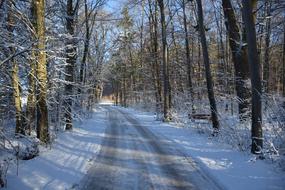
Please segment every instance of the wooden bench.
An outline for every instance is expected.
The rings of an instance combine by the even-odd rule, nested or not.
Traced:
[[[206,120],[211,121],[211,115],[209,114],[188,114],[189,119],[196,120]]]

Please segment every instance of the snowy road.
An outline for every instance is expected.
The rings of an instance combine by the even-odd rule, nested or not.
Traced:
[[[156,116],[149,112],[143,112],[130,108],[116,107],[104,104],[99,104],[94,111],[92,118],[83,120],[83,122],[75,122],[74,130],[58,134],[51,147],[40,146],[40,156],[30,160],[20,161],[18,167],[12,164],[7,174],[8,185],[7,190],[27,190],[70,190],[87,189],[92,190],[101,189],[136,190],[163,189],[220,189],[239,190],[243,189],[260,190],[284,190],[285,184],[284,171],[277,170],[270,160],[259,160],[249,153],[240,151],[225,143],[216,142],[219,139],[213,139],[210,132],[201,133],[197,126],[177,127],[176,123],[167,124],[155,120]]]
[[[106,130],[101,149],[94,161],[94,165],[90,169],[82,182],[83,190],[110,189],[118,190],[139,189],[168,189],[222,189],[203,172],[199,168],[191,158],[185,156],[177,147],[175,143],[156,135],[146,126],[141,125],[139,121],[129,113],[125,112],[118,108],[111,106],[105,106],[108,121]]]

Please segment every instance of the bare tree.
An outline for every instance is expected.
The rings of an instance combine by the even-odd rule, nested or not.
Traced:
[[[73,102],[72,98],[73,94],[74,76],[74,69],[77,58],[77,51],[76,44],[74,36],[75,32],[75,20],[76,12],[78,9],[79,4],[79,0],[74,1],[72,0],[67,0],[66,9],[67,13],[66,20],[66,28],[69,36],[68,37],[66,47],[66,63],[67,61],[66,69],[66,73],[65,78],[66,82],[65,89],[66,94],[65,105],[65,114],[66,130],[71,130],[73,125],[72,124],[72,106]]]
[[[24,134],[24,126],[22,112],[22,107],[20,89],[20,82],[18,74],[19,70],[19,67],[17,62],[15,58],[11,58],[10,62],[12,66],[12,79],[13,95],[15,111],[16,119],[16,124],[15,133],[18,134]],[[9,33],[9,43],[13,45],[13,38],[14,38],[13,34],[14,30],[15,22],[14,16],[12,12],[13,7],[12,9],[13,4],[11,0],[7,1],[8,6],[7,25],[7,30]],[[11,54],[15,54],[15,49],[16,48],[11,45],[9,48]]]
[[[186,4],[185,0],[182,1],[183,17],[183,22],[185,37],[185,48],[186,54],[187,72],[187,76],[188,80],[187,84],[189,93],[191,100],[192,108],[192,112],[195,112],[194,105],[193,96],[194,98],[193,88],[191,72],[192,68],[191,60],[190,55],[189,39],[188,30],[187,21],[186,12],[185,8]]]
[[[208,93],[208,97],[210,104],[211,114],[214,131],[219,129],[219,123],[217,114],[218,114],[217,110],[215,97],[214,94],[212,78],[211,73],[209,57],[207,43],[205,33],[204,20],[203,13],[203,9],[201,0],[197,0],[198,16],[198,25],[200,36],[201,43],[203,52],[204,63],[206,75],[207,87]]]
[[[45,40],[45,0],[33,0],[32,3],[33,11],[32,11],[35,16],[32,18],[35,18],[35,23],[34,27],[36,30],[36,37],[38,42],[37,45],[37,65],[36,70],[38,82],[37,103],[37,136],[42,142],[47,143],[50,141],[49,134],[48,117],[47,100],[47,63],[46,59]]]
[[[162,54],[163,72],[163,76],[164,92],[164,100],[163,98],[164,106],[164,119],[165,121],[169,121],[171,119],[170,112],[170,85],[169,78],[168,59],[167,39],[166,30],[165,16],[164,9],[164,1],[162,0],[158,0],[158,4],[160,8],[161,20],[160,19],[161,25],[162,44]]]
[[[161,110],[162,94],[162,90],[160,76],[160,65],[158,59],[158,32],[157,9],[158,9],[157,5],[157,1],[154,2],[154,9],[153,11],[151,0],[148,0],[150,19],[150,26],[151,46],[151,53],[154,59],[153,62],[152,66],[153,68],[153,74],[155,90],[156,102],[156,110],[159,112]]]
[[[284,32],[283,37],[283,70],[282,68],[283,72],[282,70],[283,82],[283,95],[285,98],[285,21],[283,24],[283,34]]]
[[[266,0],[265,5],[264,4],[266,11],[266,20],[265,31],[266,29],[265,44],[264,60],[263,69],[263,77],[265,92],[268,93],[269,91],[269,67],[270,49],[269,45],[270,46],[271,28],[271,1],[267,0]]]
[[[250,95],[249,90],[246,84],[249,79],[249,68],[247,58],[247,50],[243,44],[242,33],[238,25],[238,20],[237,20],[231,0],[222,0],[223,11],[225,18],[225,24],[228,32],[229,38],[229,42],[232,53],[232,57],[234,65],[235,73],[235,84],[237,96],[239,100],[239,115],[241,119],[247,118],[249,116],[245,113],[249,110],[249,103]]]
[[[261,98],[261,81],[260,64],[258,56],[255,25],[253,11],[253,4],[256,3],[256,0],[250,1],[244,0],[242,1],[243,9],[243,18],[245,25],[246,33],[247,37],[248,55],[248,60],[250,64],[250,69],[252,88],[252,143],[251,152],[255,154],[260,154],[262,151],[263,145],[262,122],[262,113],[261,109],[262,105]]]

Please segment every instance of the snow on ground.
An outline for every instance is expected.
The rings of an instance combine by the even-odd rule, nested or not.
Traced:
[[[117,108],[132,115],[140,121],[141,125],[146,127],[162,139],[173,141],[177,144],[177,149],[184,152],[185,155],[193,158],[207,174],[227,189],[233,190],[242,189],[256,189],[260,190],[279,189],[284,189],[285,185],[285,176],[284,172],[279,171],[271,164],[263,160],[256,160],[253,155],[235,150],[231,146],[219,143],[205,134],[199,134],[195,128],[185,128],[177,127],[173,124],[166,124],[156,120],[154,114],[136,111],[132,109]],[[37,190],[58,190],[69,189],[76,186],[87,172],[90,167],[95,156],[99,151],[101,142],[104,135],[105,128],[108,123],[107,118],[107,110],[102,106],[98,106],[94,114],[93,119],[86,120],[81,124],[76,124],[73,131],[60,134],[57,138],[56,142],[52,145],[52,149],[43,149],[39,157],[28,161],[21,161],[19,167],[19,174],[17,177],[15,165],[9,169],[8,176],[8,190],[16,190],[14,189],[28,190],[32,189]],[[108,102],[109,106],[112,102]]]
[[[186,156],[190,156],[199,164],[201,168],[219,183],[227,189],[234,190],[247,189],[270,190],[276,189],[285,190],[285,172],[275,168],[274,164],[264,160],[256,160],[254,155],[248,153],[235,150],[229,145],[224,144],[217,142],[211,137],[205,134],[199,134],[195,128],[186,128],[176,127],[175,124],[166,124],[155,120],[156,116],[154,114],[143,112],[139,112],[130,108],[128,109],[122,108],[120,109],[126,112],[131,113],[140,121],[142,125],[147,127],[154,133],[162,137],[177,143],[177,148],[184,152]]]
[[[104,137],[104,133],[106,122],[106,113],[99,107],[95,112],[92,119],[87,120],[80,124],[75,124],[74,130],[71,132],[67,132],[59,134],[51,149],[47,148],[42,148],[40,155],[34,159],[27,161],[20,161],[19,168],[19,173],[17,177],[17,173],[16,166],[11,167],[8,172],[7,179],[7,190],[14,190],[18,189],[25,190],[65,190],[76,186],[89,169],[95,154],[99,151],[102,138]]]

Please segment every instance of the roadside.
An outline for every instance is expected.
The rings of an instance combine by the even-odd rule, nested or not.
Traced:
[[[19,166],[19,172],[17,177],[17,169],[15,165],[10,166],[7,176],[7,190],[16,190],[20,188],[22,190],[64,190],[77,187],[79,182],[87,172],[91,165],[95,154],[100,150],[101,142],[103,138],[107,120],[105,110],[100,106],[98,106],[95,111],[92,118],[84,121],[84,123],[76,123],[73,131],[69,132],[60,133],[50,149],[41,147],[41,151],[39,156],[31,160],[25,161],[20,161]]]
[[[254,155],[248,153],[235,150],[229,145],[217,142],[213,137],[206,134],[198,133],[197,129],[190,127],[186,128],[178,127],[173,123],[168,124],[157,121],[154,114],[146,112],[142,112],[128,108],[129,109],[120,108],[121,111],[132,115],[140,121],[141,125],[146,127],[158,136],[167,140],[175,142],[177,144],[176,148],[183,152],[188,157],[193,158],[206,173],[219,183],[223,185],[226,189],[234,190],[245,189],[257,189],[261,190],[278,189],[283,190],[285,186],[285,172],[280,171],[278,168],[274,168],[274,165],[265,160],[257,160]]]

